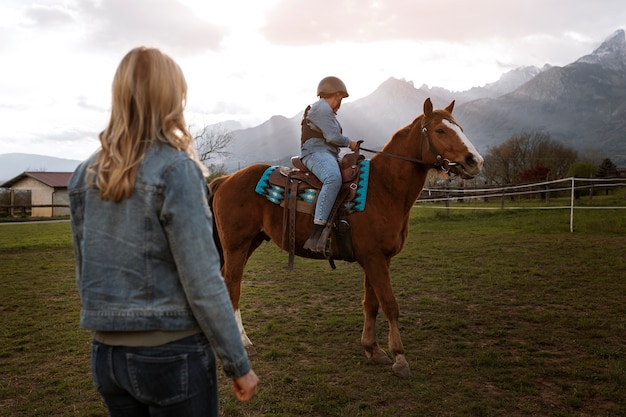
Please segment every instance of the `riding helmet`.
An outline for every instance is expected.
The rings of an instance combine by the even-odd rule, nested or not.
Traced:
[[[330,95],[340,92],[344,98],[349,96],[346,86],[342,80],[334,76],[329,76],[324,78],[319,82],[317,90],[317,95],[320,96],[321,94]]]

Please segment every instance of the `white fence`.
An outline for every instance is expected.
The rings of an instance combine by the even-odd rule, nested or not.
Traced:
[[[522,209],[526,210],[533,209],[543,210],[570,209],[570,232],[573,232],[574,211],[586,209],[610,209],[614,210],[626,209],[626,206],[575,206],[576,197],[586,192],[590,199],[593,198],[594,193],[601,190],[608,190],[626,186],[626,181],[622,178],[600,179],[571,178],[529,184],[494,188],[431,188],[425,187],[416,204],[425,203],[444,202],[446,206],[426,206],[424,207],[464,210],[515,210]],[[548,204],[550,197],[557,194],[569,194],[569,205],[563,206],[515,206],[505,205],[505,200],[519,197],[540,194]],[[495,198],[500,198],[501,202],[500,208],[490,207],[451,206],[450,202],[464,202],[493,200]]]

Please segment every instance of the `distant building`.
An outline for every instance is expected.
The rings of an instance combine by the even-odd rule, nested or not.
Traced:
[[[9,206],[16,206],[14,198],[15,192],[22,191],[26,191],[30,193],[30,204],[18,203],[26,206],[31,205],[31,217],[48,217],[69,215],[69,208],[68,185],[72,172],[23,172],[23,173],[0,185],[0,187],[9,189],[11,197]],[[11,215],[15,212],[16,208],[13,208]]]
[[[602,174],[602,178],[626,178],[626,168],[624,168],[614,167],[616,166],[609,168],[603,170]]]

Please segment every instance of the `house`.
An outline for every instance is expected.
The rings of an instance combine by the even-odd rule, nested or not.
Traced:
[[[68,185],[72,172],[42,172],[34,171],[32,172],[25,172],[0,185],[0,187],[9,189],[11,197],[9,206],[13,206],[12,215],[18,205],[15,201],[14,196],[16,191],[25,191],[30,193],[30,203],[19,202],[21,206],[31,206],[31,217],[48,217],[69,215],[69,207]]]

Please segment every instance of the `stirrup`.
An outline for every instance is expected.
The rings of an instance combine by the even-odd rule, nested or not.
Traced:
[[[310,238],[304,243],[303,248],[313,253],[325,255],[325,243],[321,238],[315,239]]]
[[[319,254],[328,257],[331,253],[331,249],[329,243],[330,232],[332,224],[328,223],[317,238],[313,236],[309,237],[305,243],[304,242],[303,248],[313,253]]]
[[[319,240],[320,239],[314,239],[310,237],[309,237],[303,246],[303,249],[307,250],[311,252],[316,253],[318,252],[317,248]]]

